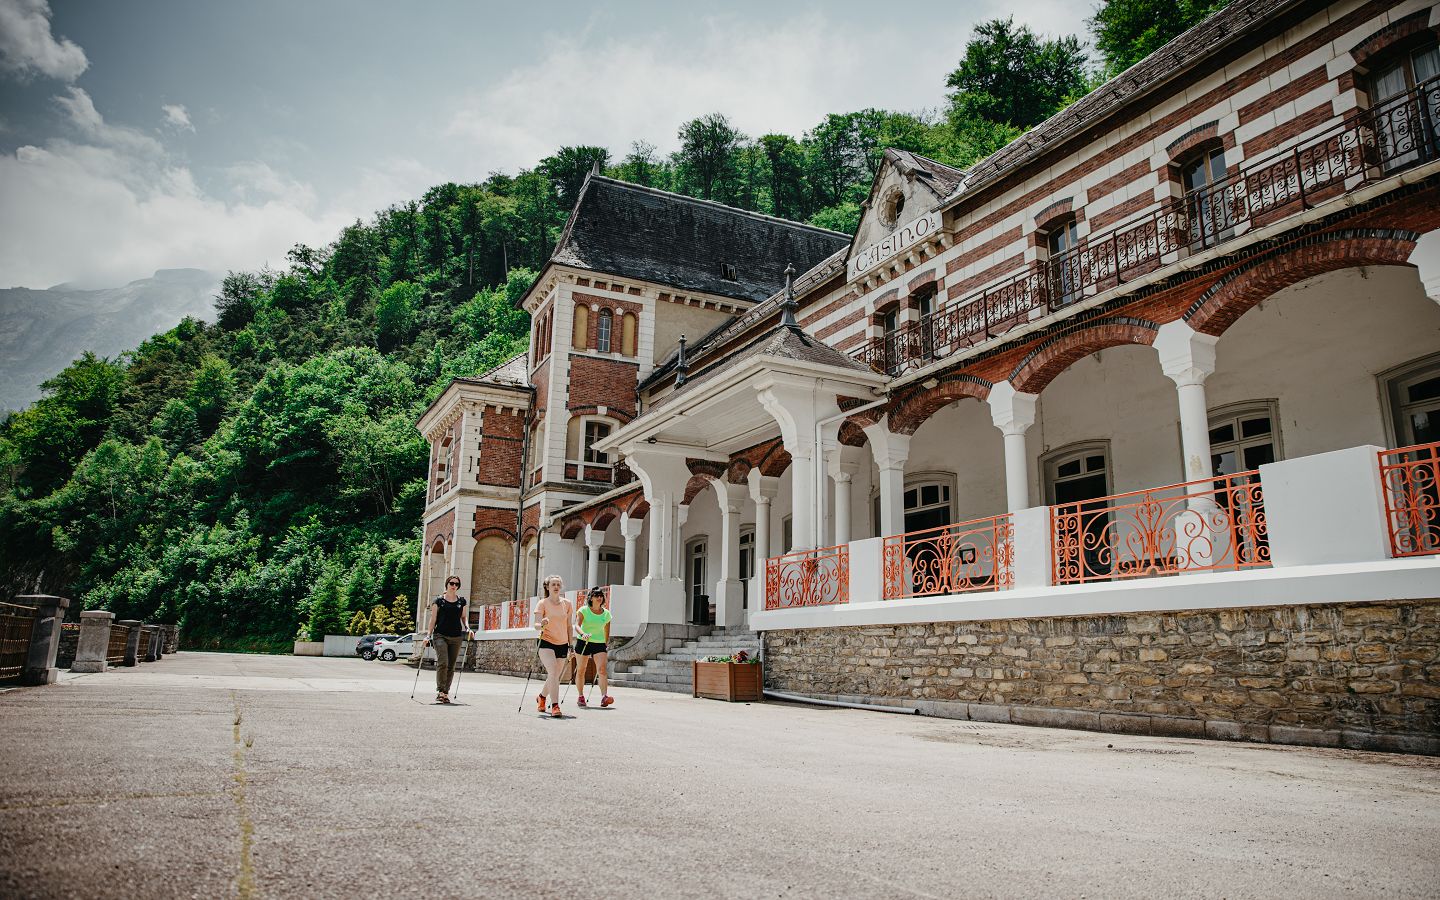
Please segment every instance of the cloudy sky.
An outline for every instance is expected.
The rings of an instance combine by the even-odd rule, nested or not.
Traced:
[[[916,110],[942,106],[945,74],[953,68],[974,23],[1011,12],[1043,33],[1083,33],[1090,4],[1035,0],[1016,10],[993,0],[970,0],[895,16],[880,2],[745,0],[700,6],[671,2],[456,2],[144,0],[0,0],[0,286],[118,285],[161,268],[250,269],[279,261],[294,242],[326,244],[342,225],[445,181],[477,181],[493,171],[517,171],[566,143],[601,144],[619,156],[638,138],[672,151],[679,123],[709,111],[722,111],[750,135],[779,131],[799,136],[825,114],[869,107]]]

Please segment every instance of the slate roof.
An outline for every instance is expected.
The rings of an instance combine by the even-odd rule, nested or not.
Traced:
[[[755,302],[768,298],[783,286],[785,268],[791,264],[804,272],[849,244],[848,235],[592,174],[586,181],[550,262],[665,285],[684,291],[695,291]],[[726,279],[723,265],[734,266],[736,279]]]
[[[713,329],[687,348],[687,358],[692,365],[713,349],[757,326],[767,318],[779,314],[784,298],[783,286],[776,293],[737,316],[733,316]],[[843,272],[848,248],[836,252],[808,271],[804,271],[794,280],[794,291],[798,299],[828,281],[837,273]],[[677,349],[661,361],[639,387],[642,391],[673,373],[678,355]]]
[[[527,353],[521,352],[497,366],[477,376],[455,378],[454,381],[491,386],[528,388],[530,384],[526,365]]]
[[[852,357],[811,336],[798,327],[777,324],[748,345],[719,359],[709,367],[689,374],[686,383],[679,388],[648,404],[641,418],[672,403],[676,399],[686,395],[699,385],[707,382],[747,360],[759,356],[769,356],[823,365],[873,375],[872,370]]]

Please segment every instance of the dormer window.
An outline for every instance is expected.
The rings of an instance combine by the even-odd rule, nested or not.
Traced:
[[[729,281],[738,281],[738,269],[733,263],[721,263],[721,269],[722,279]]]

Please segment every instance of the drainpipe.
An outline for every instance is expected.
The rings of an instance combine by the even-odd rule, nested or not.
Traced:
[[[519,582],[522,552],[523,508],[523,501],[528,473],[528,451],[537,395],[535,385],[529,385],[530,402],[523,425],[522,446],[517,503],[514,559],[512,573],[512,589],[516,595],[513,599],[520,599],[520,586]]]

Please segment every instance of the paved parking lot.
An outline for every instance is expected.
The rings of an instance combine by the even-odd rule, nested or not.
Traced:
[[[352,897],[357,895],[447,897],[1014,897],[1434,897],[1440,881],[1440,759],[1071,732],[783,704],[729,705],[670,694],[617,690],[614,710],[568,710],[566,720],[540,720],[529,704],[517,715],[521,680],[466,674],[452,708],[409,701],[413,670],[380,662],[184,653],[142,667],[0,693],[0,897]],[[433,696],[424,673],[417,699]]]

